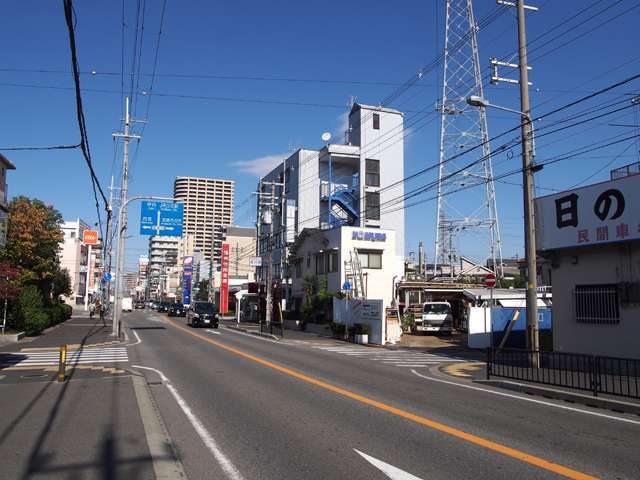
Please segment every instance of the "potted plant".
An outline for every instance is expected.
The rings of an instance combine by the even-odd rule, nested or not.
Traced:
[[[354,324],[353,328],[354,338],[355,343],[360,344],[368,344],[368,338],[370,330],[369,325],[363,324],[357,323],[359,324]]]

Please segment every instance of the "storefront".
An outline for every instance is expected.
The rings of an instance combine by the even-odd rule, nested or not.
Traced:
[[[403,265],[404,259],[396,254],[395,243],[395,231],[387,230],[344,226],[328,230],[304,229],[291,249],[290,262],[290,273],[292,280],[292,298],[294,305],[299,306],[305,297],[305,291],[311,283],[320,289],[325,281],[328,292],[348,291],[353,289],[352,274],[358,269],[357,262],[360,266],[363,280],[362,290],[366,299],[382,299],[384,307],[390,306],[393,299],[394,289],[394,278],[400,278],[403,274]]]

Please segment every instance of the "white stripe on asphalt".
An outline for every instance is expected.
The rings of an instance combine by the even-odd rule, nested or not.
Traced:
[[[222,451],[216,441],[193,412],[187,403],[170,382],[168,378],[160,371],[154,368],[137,365],[133,365],[134,368],[139,368],[156,372],[160,377],[167,388],[171,393],[182,410],[191,423],[205,445],[217,460],[220,466],[230,479],[235,480],[243,480],[244,478],[228,457]]]
[[[640,421],[605,414],[581,409],[530,398],[493,390],[446,380],[431,377],[421,374],[414,370],[410,370],[416,375],[424,379],[460,387],[484,392],[492,394],[511,398],[561,409],[576,412],[600,417],[632,424],[640,425]]]
[[[208,329],[206,331],[209,333],[217,335],[221,335],[221,333],[220,332]]]
[[[283,342],[280,342],[269,338],[263,337],[265,336],[251,334],[237,330],[225,327],[226,326],[223,326],[219,327],[223,329],[226,331],[232,332],[237,334],[246,336],[252,338],[279,344],[283,344]]]
[[[127,347],[137,345],[141,343],[142,343],[142,341],[138,334],[136,330],[132,330],[133,333],[137,340],[136,342],[126,345]],[[125,331],[126,333],[126,330]]]
[[[392,465],[375,458],[360,451],[356,449],[353,450],[361,456],[371,464],[377,468],[392,480],[423,480],[418,477],[411,474]]]

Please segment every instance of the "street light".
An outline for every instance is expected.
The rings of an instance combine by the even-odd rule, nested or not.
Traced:
[[[467,104],[484,109],[489,107],[521,115],[522,119],[521,123],[523,178],[524,220],[525,250],[525,257],[527,261],[527,273],[526,296],[527,349],[535,352],[539,350],[538,312],[537,305],[537,270],[536,251],[533,182],[533,175],[536,170],[533,160],[534,153],[533,146],[533,135],[532,120],[529,113],[492,104],[483,97],[474,95],[466,99]]]

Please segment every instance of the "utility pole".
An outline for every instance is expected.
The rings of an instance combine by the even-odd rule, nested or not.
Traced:
[[[266,309],[265,316],[266,324],[270,325],[272,318],[272,246],[271,244],[273,236],[273,217],[275,202],[275,182],[271,182],[271,191],[269,208],[271,224],[270,226],[268,242],[268,259],[267,272],[266,295]]]
[[[103,272],[107,272],[111,273],[113,245],[109,238],[103,240],[104,257],[103,260]],[[112,232],[114,227],[113,220],[113,201],[114,181],[114,177],[112,174],[109,189],[109,209],[111,213],[108,221],[107,232]],[[109,305],[111,289],[111,282],[107,282],[103,280],[103,306]]]
[[[130,134],[129,98],[127,97],[125,101],[124,133],[114,133],[114,137],[123,137],[123,160],[122,177],[120,191],[120,205],[118,223],[118,245],[116,263],[115,285],[112,335],[116,336],[120,336],[120,328],[122,308],[121,304],[122,300],[123,281],[122,277],[124,269],[126,221],[127,216],[126,211],[128,180],[128,166],[129,144],[131,138],[140,139],[139,135]]]
[[[526,307],[527,341],[527,349],[538,352],[539,346],[538,311],[537,306],[537,269],[534,206],[534,194],[532,128],[530,110],[527,53],[525,19],[525,7],[524,0],[517,0],[518,39],[519,45],[520,98],[522,115],[521,120],[522,150],[524,211],[525,254],[527,262]],[[534,361],[537,365],[537,356],[534,355]]]

